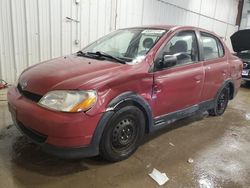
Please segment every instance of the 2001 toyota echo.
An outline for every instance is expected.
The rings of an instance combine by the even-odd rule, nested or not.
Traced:
[[[44,150],[58,156],[70,158],[74,158],[94,156],[99,154],[109,161],[119,161],[127,158],[137,149],[144,135],[169,125],[173,121],[189,116],[198,111],[208,111],[212,116],[222,115],[227,107],[228,101],[234,98],[241,83],[242,61],[231,54],[226,46],[218,36],[208,31],[194,27],[174,26],[151,26],[149,27],[140,27],[117,30],[98,40],[75,54],[47,61],[28,68],[20,75],[17,86],[10,89],[8,93],[9,110],[12,114],[13,120],[20,131],[42,146]]]

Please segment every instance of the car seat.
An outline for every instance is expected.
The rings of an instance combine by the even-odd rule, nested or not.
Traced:
[[[141,55],[145,55],[149,50],[150,49],[153,47],[154,43],[154,42],[152,38],[145,38],[143,41],[143,46],[144,50],[141,51],[137,54]]]

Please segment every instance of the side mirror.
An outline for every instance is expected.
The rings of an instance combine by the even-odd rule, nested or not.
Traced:
[[[175,66],[177,63],[177,57],[173,55],[164,55],[163,60],[163,68],[166,68]]]
[[[177,57],[172,55],[164,55],[164,57],[157,63],[156,68],[158,69],[162,69],[172,67],[176,65],[177,63]]]

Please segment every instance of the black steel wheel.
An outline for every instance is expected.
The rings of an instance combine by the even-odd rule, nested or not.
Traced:
[[[210,115],[215,116],[219,116],[223,114],[224,114],[225,111],[227,107],[229,100],[229,90],[226,86],[225,88],[223,88],[217,97],[216,101],[215,102],[215,107],[212,109],[211,109],[208,111]]]
[[[122,150],[128,147],[133,143],[136,138],[137,132],[138,131],[135,123],[133,119],[133,118],[128,117],[121,120],[115,127],[112,132],[111,143],[112,143],[112,147],[117,150]]]
[[[109,122],[106,126],[104,131],[102,137],[100,144],[100,153],[102,157],[109,161],[113,162],[123,160],[127,158],[134,153],[140,144],[140,142],[143,137],[145,130],[145,118],[143,112],[138,108],[134,106],[126,106],[115,113],[112,117]]]

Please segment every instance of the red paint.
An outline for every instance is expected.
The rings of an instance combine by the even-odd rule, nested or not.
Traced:
[[[39,95],[43,95],[52,90],[68,90],[72,89],[83,90],[94,89],[98,91],[98,100],[96,104],[92,109],[85,113],[68,113],[54,112],[41,107],[35,103],[21,96],[15,87],[11,88],[8,93],[8,100],[10,104],[16,111],[16,119],[21,122],[26,126],[44,134],[48,135],[47,143],[57,146],[64,147],[73,147],[86,146],[90,144],[92,136],[101,117],[111,100],[120,94],[128,91],[132,91],[143,97],[149,104],[152,110],[154,117],[179,110],[207,100],[213,99],[225,80],[232,79],[235,83],[236,90],[239,88],[242,68],[241,61],[237,58],[231,55],[225,44],[225,57],[210,61],[203,61],[198,63],[181,66],[150,74],[149,70],[153,63],[153,61],[159,50],[176,32],[183,30],[203,30],[192,27],[150,26],[153,28],[161,28],[169,30],[157,43],[147,55],[143,62],[134,65],[122,64],[106,61],[100,61],[72,55],[62,58],[55,59],[33,66],[24,71],[20,77],[19,82],[27,81],[27,86],[25,90]]]
[[[6,88],[6,85],[0,83],[0,89],[2,89]]]
[[[0,89],[3,89],[8,87],[8,83],[3,80],[0,80]]]

